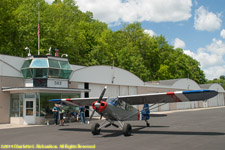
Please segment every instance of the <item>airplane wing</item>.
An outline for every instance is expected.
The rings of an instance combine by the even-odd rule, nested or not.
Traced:
[[[95,97],[93,98],[75,98],[59,99],[53,99],[49,100],[49,101],[57,103],[59,102],[63,102],[69,104],[69,105],[80,106],[91,106],[93,102],[97,101],[99,98],[100,97]],[[107,97],[103,97],[102,99],[103,101],[107,100]]]
[[[120,96],[118,96],[118,100],[124,101],[129,104],[131,105],[146,104],[151,104],[164,103],[181,102],[194,101],[198,101],[210,99],[218,94],[218,92],[213,90],[194,90],[190,91],[179,91],[175,92],[159,93],[144,94],[138,95]]]
[[[217,95],[218,93],[217,91],[211,90],[194,90],[190,91],[178,91],[174,92],[158,93],[142,94],[138,95],[118,96],[117,99],[123,101],[131,105],[146,104],[168,103],[178,102],[197,101],[206,100],[211,98]],[[97,101],[99,98],[97,97],[93,97],[95,98],[78,98],[58,99],[52,99],[48,101],[55,102],[63,102],[71,105],[80,106],[91,106],[93,102]],[[107,100],[107,97],[103,97],[103,101]]]

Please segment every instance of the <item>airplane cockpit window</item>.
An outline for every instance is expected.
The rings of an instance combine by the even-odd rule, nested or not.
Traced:
[[[129,104],[123,101],[119,101],[118,99],[118,107],[122,107],[120,108],[127,110],[131,110],[133,107]]]
[[[108,102],[115,106],[119,105],[118,104],[118,99],[116,98],[110,98],[109,97]]]
[[[126,103],[123,101],[118,101],[118,106],[122,108],[122,109],[126,109],[125,108]]]
[[[126,110],[131,110],[133,107],[129,104],[126,103],[126,102],[118,100],[117,98],[110,98],[106,101],[109,101],[107,102],[117,107],[119,107]]]

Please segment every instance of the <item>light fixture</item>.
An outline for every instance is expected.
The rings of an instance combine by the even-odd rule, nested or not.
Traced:
[[[66,56],[64,57],[68,57],[68,54],[62,54],[61,57]]]
[[[28,51],[29,51],[28,56],[32,56],[31,55],[29,47],[26,47],[25,50]]]

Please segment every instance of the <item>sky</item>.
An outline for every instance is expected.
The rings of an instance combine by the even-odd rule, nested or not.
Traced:
[[[198,61],[202,70],[204,71],[207,79],[211,80],[215,78],[219,78],[221,75],[225,75],[225,9],[225,0],[75,0],[80,10],[84,12],[89,11],[93,12],[94,19],[97,19],[108,24],[108,27],[115,31],[120,29],[124,23],[128,23],[141,22],[143,30],[151,36],[156,35],[163,35],[171,46],[172,45],[176,48],[182,48],[185,54],[189,55]],[[50,3],[54,0],[45,0]]]

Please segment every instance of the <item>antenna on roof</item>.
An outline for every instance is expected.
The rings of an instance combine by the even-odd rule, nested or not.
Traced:
[[[46,55],[50,56],[51,54],[51,46],[48,51],[50,52],[46,54]]]
[[[112,85],[114,82],[115,77],[114,74],[114,59],[113,57],[113,61],[112,72],[113,70],[112,75]]]

